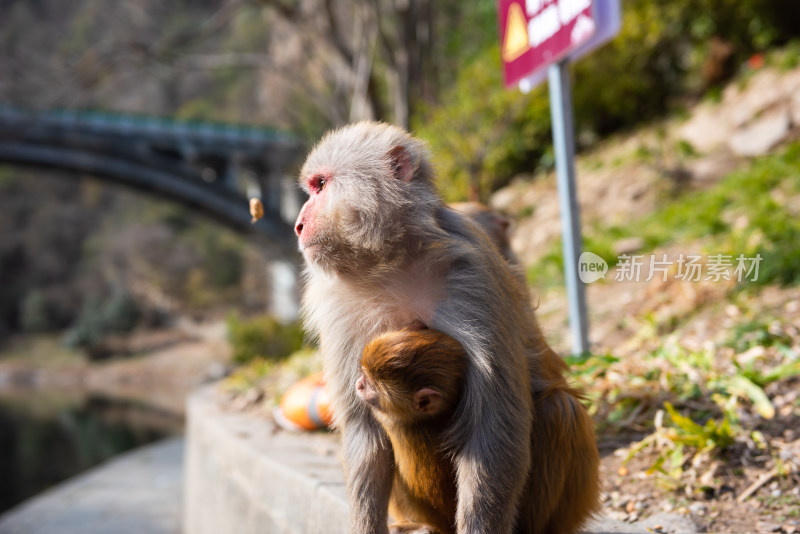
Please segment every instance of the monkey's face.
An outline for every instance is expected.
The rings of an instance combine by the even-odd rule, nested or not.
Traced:
[[[422,145],[401,129],[377,123],[359,123],[327,134],[309,156],[300,173],[299,184],[310,195],[298,217],[295,227],[300,249],[308,263],[326,270],[340,273],[351,271],[360,272],[399,261],[413,243],[415,219],[432,217],[437,198],[433,192],[434,201],[418,201],[421,187],[432,189],[429,169]]]
[[[410,423],[418,421],[427,415],[435,415],[434,408],[438,413],[438,406],[431,403],[428,397],[422,402],[421,408],[415,397],[415,392],[409,389],[403,381],[396,378],[390,379],[383,377],[372,377],[367,369],[362,369],[362,373],[356,383],[356,394],[377,413],[391,418],[399,422]]]
[[[381,409],[378,390],[376,388],[374,382],[363,370],[356,383],[356,391],[358,396],[366,403],[372,407],[377,409]]]

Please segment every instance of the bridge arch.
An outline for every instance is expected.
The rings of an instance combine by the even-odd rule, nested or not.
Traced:
[[[0,162],[11,164],[64,170],[71,173],[86,174],[158,195],[191,207],[241,232],[255,233],[291,258],[296,247],[292,224],[301,203],[300,191],[288,175],[296,168],[303,148],[296,139],[284,133],[263,128],[183,121],[152,117],[79,111],[40,112],[0,106]],[[265,206],[265,218],[251,225],[247,197],[260,197]]]
[[[265,128],[174,120],[165,118],[86,111],[61,111],[39,112],[0,105],[0,163],[61,170],[73,175],[87,175],[127,186],[186,205],[242,233],[247,233],[270,253],[266,268],[272,283],[272,313],[284,320],[295,320],[299,313],[298,272],[300,261],[293,229],[293,223],[302,203],[301,192],[292,177],[304,150],[298,140],[288,134]],[[265,217],[251,225],[248,197],[260,197],[265,208]]]

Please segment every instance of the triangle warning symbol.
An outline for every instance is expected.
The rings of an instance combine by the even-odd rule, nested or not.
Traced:
[[[507,16],[506,27],[502,51],[502,59],[506,62],[512,62],[523,54],[528,51],[530,47],[525,16],[520,5],[516,3],[512,3],[509,7]]]

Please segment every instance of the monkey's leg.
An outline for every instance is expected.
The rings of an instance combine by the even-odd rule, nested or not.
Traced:
[[[353,534],[385,534],[387,530],[387,517],[388,503],[392,481],[392,452],[388,440],[384,435],[382,429],[371,419],[361,418],[346,422],[342,430],[342,440],[346,483],[350,506],[351,525]]]
[[[579,400],[568,390],[557,389],[534,400],[534,421],[531,443],[532,452],[531,467],[526,495],[521,501],[517,532],[527,534],[573,534],[597,510],[599,493],[599,458],[594,435],[593,422]]]
[[[492,422],[501,424],[496,428],[483,419],[484,426],[477,428],[457,457],[457,485],[458,491],[457,534],[510,534],[515,519],[517,507],[524,485],[530,460],[530,436],[527,425],[515,419],[505,420],[509,415],[495,413]],[[513,432],[512,428],[521,428],[522,432]]]

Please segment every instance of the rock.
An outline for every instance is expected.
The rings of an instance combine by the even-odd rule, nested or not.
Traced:
[[[702,516],[706,514],[707,509],[705,505],[699,502],[693,502],[688,506],[688,510],[693,514],[700,516]]]
[[[691,144],[694,149],[701,153],[709,153],[722,144],[729,138],[732,128],[722,106],[718,104],[705,104],[678,130],[678,136]]]
[[[631,524],[627,521],[624,513],[619,512],[615,514],[612,512],[603,517],[594,520],[584,528],[584,532],[595,534],[644,534],[651,533],[686,534],[695,534],[699,532],[698,527],[689,519],[676,513],[659,513]]]
[[[606,513],[609,518],[614,521],[624,522],[628,519],[628,515],[625,511],[613,510]]]
[[[727,104],[733,104],[734,106],[731,112],[731,122],[734,127],[741,127],[750,123],[763,112],[781,103],[790,93],[782,82],[782,76],[778,71],[769,69],[762,71],[748,82],[742,89],[735,84],[731,84],[725,92],[724,99]]]
[[[686,164],[694,182],[713,182],[728,174],[736,168],[738,163],[738,158],[734,157],[728,150],[720,150],[711,153],[707,156],[688,161]]]
[[[641,521],[636,523],[637,526],[652,532],[658,525],[661,529],[657,532],[664,532],[674,534],[691,534],[700,532],[696,525],[688,518],[674,513],[659,513],[646,518]]]
[[[206,374],[206,378],[210,381],[217,381],[225,377],[229,374],[230,370],[226,364],[222,362],[213,362],[207,367]]]
[[[781,525],[777,523],[764,521],[760,521],[757,523],[757,527],[760,532],[777,532],[781,531]]]
[[[787,108],[782,108],[755,120],[749,125],[733,134],[728,143],[732,151],[738,156],[752,157],[766,154],[772,148],[785,139],[789,134],[791,123],[789,112]]]
[[[613,247],[615,252],[618,256],[624,254],[630,254],[639,251],[644,245],[644,240],[639,237],[632,237],[621,239],[614,243]]]
[[[512,184],[499,190],[493,194],[490,200],[489,205],[494,209],[506,212],[513,212],[517,206],[520,195],[520,190]]]
[[[783,120],[776,119],[771,129],[774,133],[792,125],[800,126],[800,68],[786,74],[770,69],[765,69],[753,77],[746,85],[731,84],[723,93],[722,103],[705,103],[699,106],[691,118],[678,129],[678,137],[687,141],[700,153],[710,153],[721,145],[738,146],[740,142],[744,142],[742,153],[734,149],[735,154],[749,156],[763,154],[776,143],[767,143],[767,138],[755,144],[747,140],[745,134],[758,125],[766,127],[763,123],[765,119],[774,118],[775,110],[779,110],[779,115],[784,115]],[[767,148],[755,153],[748,148],[752,145],[760,147],[767,144]],[[754,132],[760,137],[764,132]],[[785,133],[780,136],[779,140],[785,138]],[[733,138],[742,138],[734,143]]]

